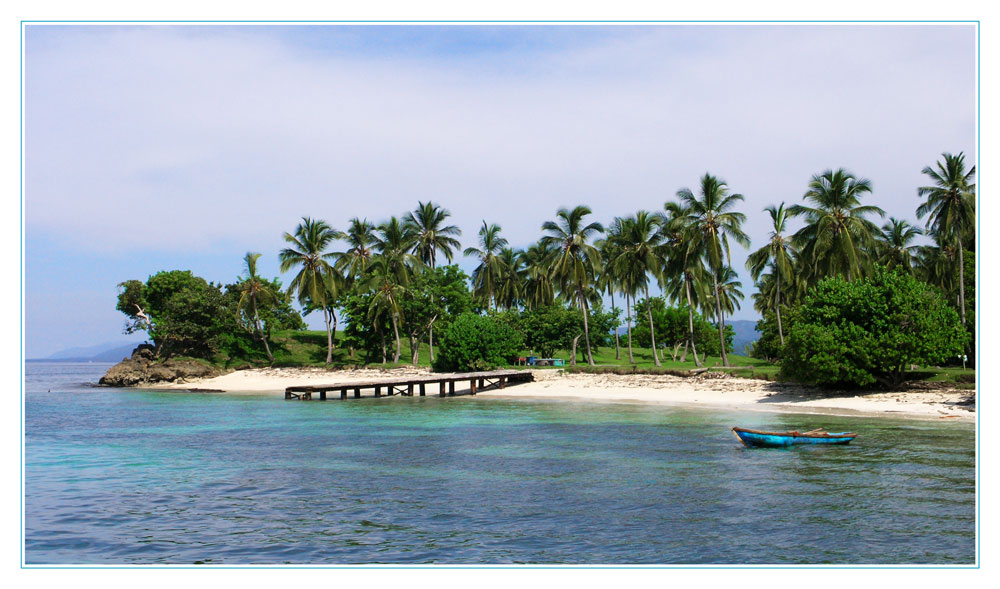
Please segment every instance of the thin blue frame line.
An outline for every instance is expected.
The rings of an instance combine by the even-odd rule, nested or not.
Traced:
[[[771,23],[923,23],[927,24],[948,23],[980,23],[980,20],[647,20],[477,20],[320,20],[314,21],[292,20],[169,20],[163,21],[151,20],[147,21],[141,20],[22,20],[21,24],[48,23],[221,23],[227,24],[240,23],[283,24],[334,24],[338,23],[373,24],[387,24],[410,23],[422,24],[431,23],[456,23],[465,24],[488,23],[494,24],[517,23],[611,24],[615,23],[648,24],[677,23],[681,24],[704,23],[752,23],[756,24]]]
[[[976,426],[977,547],[974,565],[885,566],[877,565],[797,565],[779,566],[727,565],[698,566],[672,565],[625,565],[563,566],[499,565],[455,566],[430,564],[417,566],[315,565],[311,566],[281,565],[216,566],[102,565],[84,566],[30,565],[24,563],[24,328],[24,295],[19,302],[20,316],[20,361],[22,368],[20,387],[20,400],[21,468],[19,474],[21,486],[21,511],[20,515],[21,539],[21,569],[131,569],[141,568],[162,569],[243,569],[266,568],[310,569],[327,568],[416,569],[429,567],[465,569],[500,568],[538,568],[543,569],[630,568],[703,569],[825,569],[837,568],[906,570],[921,569],[979,569],[981,548],[981,439],[980,432],[982,407],[977,398]],[[20,119],[19,123],[20,151],[19,171],[21,224],[19,228],[20,244],[19,276],[22,292],[24,287],[24,171],[24,33],[26,24],[43,23],[300,23],[556,23],[742,23],[949,23],[976,24],[977,54],[977,164],[981,158],[981,20],[895,20],[824,21],[820,20],[730,20],[714,21],[692,20],[668,21],[655,20],[651,21],[473,21],[457,20],[435,21],[232,21],[138,21],[116,20],[109,21],[79,20],[62,21],[22,20],[20,40]],[[976,331],[977,353],[981,346],[980,323],[980,300],[977,295],[976,308]],[[981,261],[977,246],[976,281],[978,291]],[[976,195],[978,211],[981,192],[981,165]],[[976,215],[976,239],[980,241],[981,219]],[[976,374],[977,391],[981,389],[981,378],[977,365]]]

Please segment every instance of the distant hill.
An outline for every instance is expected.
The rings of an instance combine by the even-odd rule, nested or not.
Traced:
[[[60,351],[43,358],[30,359],[30,361],[63,362],[119,362],[124,358],[129,357],[137,345],[142,342],[137,342],[124,344],[120,341],[117,342],[108,342],[91,346],[72,348]]]
[[[760,338],[760,334],[756,330],[756,320],[731,320],[726,322],[734,327],[734,353],[741,355],[747,354],[745,350],[746,346],[756,341]]]

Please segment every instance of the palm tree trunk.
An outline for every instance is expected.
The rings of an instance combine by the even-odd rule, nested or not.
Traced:
[[[382,365],[385,365],[387,361],[386,348],[385,340],[385,336],[384,332],[380,330],[379,332],[380,336],[382,355]]]
[[[966,323],[965,297],[964,290],[964,258],[963,247],[961,237],[959,237],[958,242],[959,275],[959,305],[963,327]]]
[[[695,363],[698,368],[703,367],[702,363],[699,359],[696,349],[693,324],[693,309],[690,292],[690,283],[685,277],[685,288],[687,301],[689,312],[689,331],[691,347]]]
[[[328,339],[328,347],[326,360],[326,364],[332,364],[332,350],[333,346],[332,341],[332,337],[331,324],[329,315],[324,304],[324,318]]]
[[[265,349],[269,362],[273,364],[274,360],[267,341],[267,337],[263,330],[261,321],[258,312],[255,298],[251,298],[253,307],[254,317],[254,324],[259,333]]]
[[[780,273],[778,273],[776,268],[776,286],[777,290],[776,295],[776,314],[779,333],[780,344],[784,347],[784,342],[780,310],[780,300],[781,288]]]
[[[434,359],[433,336],[433,324],[430,325],[429,332],[429,357],[431,365],[435,364],[434,363]]]
[[[729,366],[728,360],[726,352],[724,332],[724,323],[721,309],[720,296],[717,277],[717,273],[713,272],[713,284],[715,296],[714,295],[718,321],[718,327],[720,339],[720,350],[724,368]]]
[[[654,327],[651,309],[652,306],[648,291],[648,283],[644,285],[644,290],[646,301],[648,318],[651,332],[651,340],[654,362],[657,367],[662,366],[658,356],[655,338]]]
[[[419,340],[412,333],[409,337],[411,349],[411,364],[415,366],[418,365],[419,359]]]
[[[330,314],[332,318],[332,340],[335,346],[336,340],[336,335],[338,324],[338,320],[333,308],[331,306],[330,310]]]
[[[616,360],[620,360],[620,341],[617,327],[615,330],[616,354]],[[614,289],[611,289],[610,292],[611,296],[612,308],[613,310],[615,306],[614,301]]]
[[[631,305],[628,293],[625,294],[628,317],[627,329],[628,335],[628,344],[629,358],[630,364],[636,364],[633,356],[632,343],[631,325],[632,321],[631,309]]]
[[[400,340],[396,315],[392,313],[392,320],[395,337],[395,350],[393,360],[394,363],[398,363],[401,351],[400,346]]]
[[[583,291],[582,288],[578,290],[579,294],[584,323],[584,334],[586,345],[588,364],[594,366],[595,364],[592,356],[589,335],[588,311]]]

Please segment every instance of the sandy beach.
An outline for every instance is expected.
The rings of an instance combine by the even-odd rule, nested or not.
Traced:
[[[568,374],[560,370],[534,370],[534,382],[514,385],[503,389],[485,389],[478,394],[478,398],[533,399],[692,406],[770,412],[881,416],[971,422],[975,420],[974,391],[954,389],[932,383],[923,383],[906,391],[890,392],[819,391],[796,385],[730,377],[720,373],[710,373],[688,378],[666,375]],[[331,384],[364,380],[393,380],[409,375],[430,375],[427,369],[400,368],[391,370],[366,369],[329,371],[321,368],[262,368],[233,372],[219,377],[148,386],[153,389],[210,391],[237,394],[282,394],[287,386]],[[466,391],[459,386],[459,394]]]

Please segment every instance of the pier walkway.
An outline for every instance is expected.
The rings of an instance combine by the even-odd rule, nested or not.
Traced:
[[[354,399],[367,398],[377,398],[396,395],[412,396],[416,394],[424,397],[428,386],[438,385],[438,393],[440,397],[455,396],[455,383],[469,381],[469,394],[475,395],[477,391],[490,387],[502,389],[508,384],[533,381],[533,376],[530,371],[518,370],[498,370],[492,371],[419,376],[412,376],[400,379],[370,380],[321,385],[307,385],[286,387],[284,399],[312,400],[315,393],[318,400],[327,400],[328,393],[333,392],[335,398],[338,391],[340,400],[347,400],[351,392]],[[375,395],[362,395],[362,391],[373,390]]]

